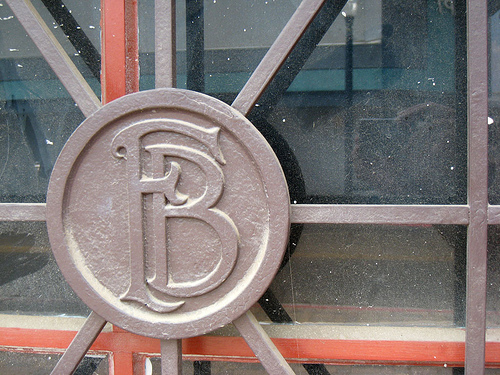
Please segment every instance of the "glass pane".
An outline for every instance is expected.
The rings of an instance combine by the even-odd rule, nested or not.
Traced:
[[[33,222],[0,222],[0,312],[10,314],[58,315],[85,316],[89,315],[89,310],[72,291],[63,278],[50,250],[45,223]]]
[[[377,324],[451,327],[464,324],[465,273],[465,227],[449,226],[381,226],[359,225],[319,225],[305,225],[296,248],[290,260],[278,274],[270,288],[277,300],[260,301],[264,311],[271,311],[281,304],[289,318],[288,322],[322,322],[360,324]],[[280,317],[258,315],[261,320],[278,322]],[[283,323],[287,320],[281,317]]]
[[[444,6],[444,2],[421,0],[409,3],[395,0],[351,1],[316,47],[303,43],[298,46],[302,54],[293,56],[302,63],[287,62],[287,73],[279,74],[250,116],[253,123],[268,137],[283,164],[292,166],[286,173],[291,190],[296,190],[295,201],[306,203],[341,203],[454,204],[466,202],[466,163],[465,52],[457,46],[465,34],[465,20],[461,11],[464,1],[453,2],[455,9]],[[320,29],[325,25],[318,21],[312,26]]]
[[[228,94],[229,99],[241,89],[270,46],[279,34],[298,5],[300,1],[279,0],[257,1],[209,0],[177,1],[177,63],[178,87],[219,95]],[[154,0],[139,1],[139,19],[141,90],[154,88]]]
[[[80,111],[54,74],[24,30],[7,6],[0,2],[0,65],[0,147],[3,151],[0,155],[0,202],[44,202],[48,180],[56,158],[69,135],[84,118]]]
[[[453,368],[446,365],[442,367],[395,366],[363,365],[343,365],[343,366],[300,364],[293,363],[289,364],[297,375],[316,374],[325,374],[325,370],[330,374],[353,375],[448,375],[459,375],[459,372],[454,372]],[[260,363],[222,362],[223,361],[201,362],[205,367],[203,372],[193,372],[194,366],[200,366],[200,362],[196,363],[183,361],[183,373],[189,374],[202,375],[206,374],[217,375],[231,375],[235,374],[246,375],[268,375]],[[146,375],[153,375],[160,374],[161,367],[159,358],[151,358],[149,363],[146,362]],[[321,365],[321,369],[316,368]]]
[[[15,352],[0,351],[0,373],[3,375],[16,375],[20,374],[27,375],[50,374],[55,366],[61,355],[57,354],[42,354]],[[108,356],[86,356],[75,371],[74,375],[105,375],[109,374]]]
[[[487,327],[500,327],[500,226],[496,225],[488,227],[488,255],[487,262],[488,260],[487,277]]]
[[[489,116],[488,120],[489,126],[489,177],[489,199],[492,204],[500,204],[500,108],[500,5],[498,2],[488,1],[489,39],[489,98],[488,104],[489,110]]]

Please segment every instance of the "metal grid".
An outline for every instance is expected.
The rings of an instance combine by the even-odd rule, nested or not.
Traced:
[[[468,128],[468,205],[439,205],[435,206],[409,205],[292,205],[292,223],[371,224],[468,224],[467,265],[466,359],[465,366],[467,374],[484,374],[485,354],[485,337],[487,224],[500,224],[500,206],[489,206],[487,198],[487,67],[487,2],[483,0],[468,0],[467,4]],[[309,25],[327,1],[319,0],[304,0],[283,31],[264,58],[234,102],[232,106],[247,115],[277,74],[280,67],[290,55]],[[88,116],[100,108],[101,104],[56,41],[28,1],[18,0],[8,0],[7,2],[84,114]],[[170,15],[156,20],[157,35],[161,37],[156,40],[157,60],[161,73],[156,75],[156,85],[164,87],[175,87],[175,44],[161,44],[165,40],[171,40],[175,32],[173,19],[174,1],[157,0],[156,5]],[[7,221],[45,221],[45,204],[0,204],[0,219]],[[85,326],[101,327],[104,322],[92,314]],[[87,331],[94,337],[100,329]],[[162,351],[171,350],[165,346]],[[88,345],[89,338],[83,340]]]

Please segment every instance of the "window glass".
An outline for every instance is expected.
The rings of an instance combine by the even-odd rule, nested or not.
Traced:
[[[9,8],[4,2],[0,2],[0,147],[3,151],[0,155],[0,202],[44,202],[49,177],[55,161],[67,138],[84,118],[80,111],[68,94]],[[90,75],[89,70],[79,54],[61,31],[59,25],[53,20],[46,23],[63,40],[68,55],[77,62],[93,87],[99,87],[98,80]],[[82,27],[95,25],[96,11],[99,15],[99,10],[89,6],[89,14],[80,17],[81,6],[75,6],[75,11],[67,14],[74,15]],[[88,31],[95,43],[96,30],[89,27]],[[47,10],[43,14],[45,18],[50,17]],[[69,1],[67,6],[78,2]],[[43,7],[37,3],[37,9]]]
[[[73,292],[65,281],[51,253],[45,223],[35,222],[0,222],[0,313],[15,314],[53,315],[86,316],[90,313],[88,309]]]
[[[305,225],[290,260],[283,267],[271,285],[269,301],[260,301],[264,311],[272,311],[281,305],[288,316],[287,322],[307,323],[315,322],[433,326],[464,326],[465,282],[465,242],[466,228],[457,226],[386,226],[364,225],[312,225]],[[261,320],[278,322],[280,318],[258,314]]]
[[[451,366],[445,365],[441,367],[398,366],[364,365],[342,366],[307,364],[306,365],[293,363],[290,365],[296,374],[324,374],[325,368],[328,374],[353,375],[411,375],[415,374],[424,375],[458,375]],[[192,374],[194,366],[201,370],[200,366],[205,366],[200,374],[225,375],[239,374],[244,375],[265,375],[267,373],[260,363],[248,363],[220,361],[204,362],[192,363],[194,362],[183,361],[183,372]],[[146,361],[146,375],[159,374],[161,370],[160,358],[152,358]],[[321,369],[310,369],[315,366],[321,366]]]
[[[500,123],[500,29],[500,4],[497,2],[488,2],[489,38],[489,92],[488,109],[489,115],[488,119],[489,129],[489,137],[488,141],[489,153],[489,168],[488,172],[489,184],[489,201],[493,204],[500,204]]]
[[[362,203],[433,204],[466,203],[466,123],[463,51],[456,48],[456,44],[465,34],[465,24],[459,12],[446,7],[440,2],[422,0],[410,3],[397,1],[351,1],[350,12],[346,6],[330,29],[335,38],[327,34],[315,49],[303,42],[298,48],[302,48],[304,64],[286,63],[286,73],[280,73],[268,90],[249,117],[256,126],[288,145],[288,159],[293,158],[295,171],[288,173],[302,177],[287,180],[292,189],[302,182],[305,192],[296,200],[305,203]],[[454,2],[456,8],[461,2]]]
[[[15,352],[0,351],[0,373],[3,375],[16,375],[20,374],[27,375],[50,374],[61,356],[60,354],[42,354]],[[74,374],[81,375],[105,375],[109,374],[108,356],[101,356],[89,355],[84,357]]]
[[[488,264],[487,273],[487,327],[500,327],[500,266],[499,268],[500,260],[500,226],[497,225],[488,227],[488,256],[487,260]]]

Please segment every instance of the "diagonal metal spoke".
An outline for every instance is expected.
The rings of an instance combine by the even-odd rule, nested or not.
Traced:
[[[250,78],[231,105],[245,115],[248,114],[271,81],[277,73],[300,39],[323,6],[326,0],[303,0],[267,53],[264,57]]]
[[[91,313],[84,324],[71,343],[68,348],[51,373],[51,375],[71,375],[74,371],[90,347],[106,324],[106,320],[105,320],[94,312]]]
[[[47,62],[51,67],[63,85],[86,117],[89,116],[100,108],[101,104],[99,100],[88,84],[44,22],[36,10],[28,0],[6,0],[7,3],[15,15],[35,44]]]
[[[253,351],[264,367],[269,374],[278,375],[293,375],[295,374],[267,334],[260,325],[254,316],[249,310],[247,312],[234,321],[233,323],[247,343]]]
[[[175,0],[155,0],[155,88],[171,88],[176,87],[176,39]]]

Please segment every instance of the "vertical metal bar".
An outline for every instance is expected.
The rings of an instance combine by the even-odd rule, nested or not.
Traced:
[[[138,4],[137,0],[126,0],[125,3],[125,92],[127,94],[139,91],[139,56],[138,33]]]
[[[233,322],[233,323],[268,373],[275,375],[293,375],[295,374],[264,330],[262,328],[254,316],[249,310],[247,312]]]
[[[155,88],[171,88],[176,87],[176,35],[175,0],[155,0]]]
[[[346,33],[345,56],[345,91],[346,103],[344,123],[344,154],[345,160],[344,164],[345,174],[345,186],[344,190],[346,195],[351,195],[353,191],[353,168],[352,164],[353,136],[353,125],[351,109],[353,104],[353,29],[354,17],[348,14],[345,18]]]
[[[178,339],[173,339],[171,340],[161,340],[161,375],[182,375],[182,340]]]
[[[488,134],[487,123],[488,105],[487,76],[487,0],[468,0],[467,4],[468,54],[468,125],[469,152],[468,200],[470,207],[470,221],[468,233],[467,260],[466,357],[465,370],[468,375],[484,375],[485,353],[485,330],[487,250],[487,145]]]
[[[71,375],[75,370],[82,359],[103,328],[106,323],[105,320],[94,312],[91,313],[82,327],[73,340],[68,348],[51,373],[51,375]]]
[[[205,91],[204,58],[204,4],[203,0],[186,0],[186,37],[187,81],[187,88],[194,91],[203,92]]]

